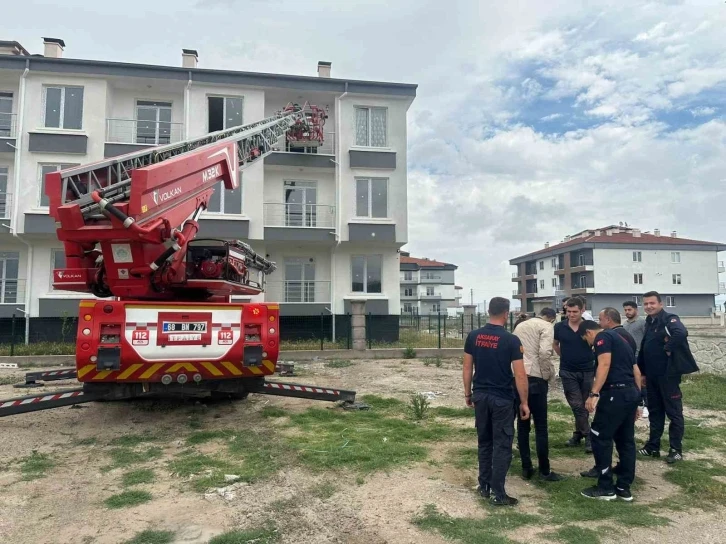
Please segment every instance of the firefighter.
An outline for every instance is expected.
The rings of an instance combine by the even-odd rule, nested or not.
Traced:
[[[509,316],[510,300],[495,296],[489,303],[489,323],[469,333],[464,346],[463,379],[465,404],[475,409],[475,423],[478,438],[479,482],[479,494],[496,506],[514,506],[519,502],[505,492],[505,479],[511,463],[514,431],[515,395],[519,395],[520,403],[519,412],[522,419],[527,420],[530,415],[528,404],[528,382],[523,360],[523,349],[520,339],[505,329]]]
[[[622,499],[630,503],[633,499],[630,487],[635,477],[636,450],[635,439],[635,422],[638,416],[637,410],[640,399],[640,375],[633,351],[624,338],[615,331],[604,329],[595,321],[585,321],[580,328],[580,334],[594,349],[596,357],[595,378],[585,406],[590,414],[597,408],[591,427],[591,441],[598,477],[597,485],[583,490],[582,495],[588,498],[606,500]],[[616,483],[613,487],[612,453],[614,441],[620,460]]]

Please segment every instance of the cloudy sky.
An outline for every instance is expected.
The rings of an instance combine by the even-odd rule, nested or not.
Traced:
[[[418,83],[418,96],[409,113],[409,251],[459,265],[458,283],[474,290],[475,302],[513,292],[508,259],[559,241],[568,233],[625,221],[644,230],[677,231],[681,236],[726,242],[726,4],[721,0],[589,1],[583,9],[580,2],[529,0],[498,2],[467,0],[312,0],[303,3],[287,0],[129,0],[107,3],[67,0],[61,4],[28,0],[3,7],[3,39],[16,39],[33,53],[42,53],[41,35],[64,38],[68,57],[179,65],[181,48],[199,49],[200,67],[315,75],[317,60],[331,60],[334,77]]]

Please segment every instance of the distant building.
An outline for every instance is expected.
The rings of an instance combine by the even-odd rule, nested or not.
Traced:
[[[455,285],[455,272],[458,267],[453,264],[441,262],[425,258],[414,258],[407,252],[401,251],[400,263],[401,305],[403,314],[447,314],[449,308],[457,308],[460,304],[462,288]]]
[[[724,262],[718,260],[718,251],[726,251],[726,244],[680,238],[675,231],[666,236],[656,229],[652,233],[635,228],[616,226],[609,226],[604,228],[583,231],[567,237],[561,243],[509,260],[517,269],[512,278],[518,287],[514,292],[514,298],[520,299],[523,311],[534,312],[545,306],[560,307],[564,297],[572,295],[585,295],[588,309],[595,315],[602,307],[611,306],[621,308],[624,301],[633,300],[641,307],[643,293],[653,290],[660,292],[667,310],[686,316],[710,315],[715,309],[715,295],[726,293],[726,286],[719,282],[719,273],[724,272]]]

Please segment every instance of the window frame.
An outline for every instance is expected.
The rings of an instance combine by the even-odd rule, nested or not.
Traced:
[[[389,142],[388,121],[389,119],[387,106],[377,106],[355,105],[353,115],[353,125],[354,139],[355,143],[352,147],[364,148],[385,149],[389,148]],[[371,142],[372,115],[371,114],[373,110],[383,110],[385,113],[385,143],[381,146],[374,146]],[[359,144],[357,138],[357,114],[358,110],[368,110],[367,144]]]
[[[667,307],[671,308],[676,307],[676,301],[675,299],[676,297],[672,295],[668,295],[667,297],[666,295],[666,307]]]
[[[220,211],[216,211],[207,209],[204,210],[203,214],[209,214],[219,216],[244,216],[244,194],[243,173],[238,170],[238,177],[240,196],[240,212],[227,212],[225,209],[225,194],[234,192],[224,188],[224,184],[218,184],[215,188],[215,193],[219,192]],[[210,198],[211,203],[212,198]]]
[[[375,295],[382,295],[384,291],[383,284],[384,269],[385,263],[383,254],[352,254],[350,258],[350,287],[352,293],[359,293]],[[368,279],[368,267],[370,258],[380,258],[380,292],[371,291],[369,290]],[[354,260],[357,258],[362,258],[364,263],[363,272],[363,291],[356,291],[353,286],[354,280],[354,273],[353,269],[354,265]]]
[[[542,278],[539,282],[539,288],[541,289],[545,289],[545,280],[543,279]]]
[[[544,270],[544,260],[540,260],[542,261],[539,261],[539,270]]]
[[[636,303],[636,306],[641,307],[642,307],[642,296],[640,295],[635,295],[633,296],[632,297],[632,301]]]
[[[80,166],[80,163],[71,163],[59,162],[55,163],[51,162],[38,162],[37,172],[38,174],[38,193],[36,202],[39,209],[49,209],[49,202],[46,206],[42,201],[45,194],[44,187],[45,178],[43,172],[43,166],[53,166],[57,167],[55,171],[59,171]]]
[[[633,251],[633,262],[642,262],[642,251]]]
[[[353,178],[355,183],[353,194],[354,202],[354,213],[353,217],[356,219],[379,220],[390,220],[390,178],[386,177],[357,176]],[[374,217],[373,215],[372,190],[373,180],[381,180],[385,181],[385,189],[386,209],[384,217]],[[359,181],[363,181],[367,182],[367,205],[367,215],[358,215],[358,194],[357,190]]]
[[[42,90],[41,113],[41,124],[44,129],[70,131],[80,131],[84,130],[85,96],[85,86],[81,85],[55,84],[42,84]],[[82,96],[81,95],[80,126],[77,128],[68,128],[64,126],[65,118],[65,102],[66,92],[68,88],[76,88],[81,90]],[[49,89],[61,89],[61,98],[59,107],[60,113],[58,127],[52,127],[47,125],[47,93]]]
[[[673,285],[682,285],[682,275],[679,273],[674,273],[676,274],[672,274],[672,281]]]
[[[553,269],[557,269],[558,265],[558,259],[557,257],[553,257],[551,260],[551,266]]]
[[[228,127],[226,115],[227,107],[226,99],[237,99],[241,100],[241,118],[240,125],[235,125],[235,127],[244,125],[245,113],[245,95],[217,94],[206,94],[207,116],[207,132],[208,134],[212,132],[210,128],[209,109],[209,98],[221,98],[223,102],[222,114],[223,128],[219,130],[227,130],[234,127]]]
[[[679,251],[672,251],[671,254],[671,264],[680,264],[681,262],[681,252]],[[677,256],[677,261],[676,259]]]
[[[641,273],[634,273],[634,284],[637,285],[642,285],[643,283],[643,274]]]
[[[155,135],[154,137],[155,143],[151,144],[144,142],[139,143],[142,145],[168,145],[160,142],[161,137],[160,130],[161,123],[169,123],[169,143],[173,143],[174,115],[174,101],[165,99],[163,100],[157,100],[145,98],[136,98],[134,105],[135,126],[133,135],[134,143],[139,144],[138,139],[138,123],[143,122],[149,122],[151,121],[139,119],[139,108],[155,109],[156,113],[155,128]],[[169,121],[160,121],[160,113],[162,109],[169,109]]]
[[[556,278],[552,278],[552,287],[556,289],[558,286],[558,279]]]

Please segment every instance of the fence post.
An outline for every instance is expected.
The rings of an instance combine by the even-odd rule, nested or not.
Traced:
[[[320,348],[322,352],[324,349],[324,337],[325,333],[324,326],[324,314],[325,313],[321,312],[320,317]]]
[[[437,313],[438,319],[438,348],[440,351],[441,347],[441,316],[440,312]]]
[[[461,317],[461,338],[463,339],[465,338],[464,331],[464,315],[462,312]]]
[[[372,349],[372,339],[371,328],[372,318],[371,320],[372,315],[371,312],[368,312],[367,317],[368,321],[367,322],[366,328],[366,332],[368,340],[368,350]]]
[[[474,329],[474,317],[473,312],[470,316],[470,330],[473,331]]]
[[[443,330],[444,338],[448,337],[447,336],[447,324],[448,316],[447,314],[444,318],[444,322]]]
[[[481,328],[481,314],[480,312],[477,314],[478,318],[478,328]]]
[[[12,314],[11,329],[11,335],[10,356],[14,356],[15,335],[16,329],[16,318],[15,313]]]
[[[347,345],[347,349],[351,350],[352,334],[352,329],[353,331],[352,322],[352,317],[351,313],[347,313],[348,319],[348,332]]]

